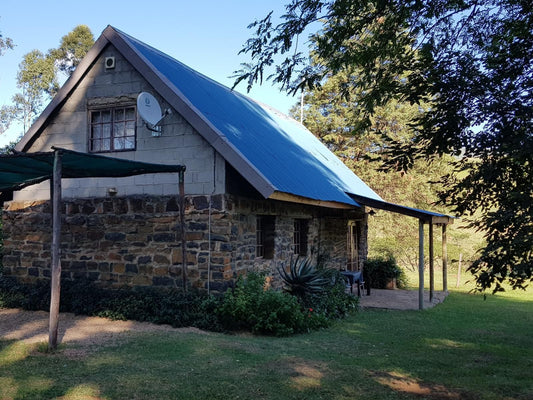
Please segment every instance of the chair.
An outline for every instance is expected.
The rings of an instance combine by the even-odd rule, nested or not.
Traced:
[[[357,283],[357,293],[358,297],[361,297],[361,293],[364,293],[365,282],[364,281],[363,275],[363,271],[351,271],[343,270],[345,271],[341,271],[341,273],[347,280],[350,286],[350,292],[353,293],[353,285]]]

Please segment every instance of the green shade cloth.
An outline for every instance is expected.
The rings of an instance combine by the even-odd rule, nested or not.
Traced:
[[[165,165],[126,160],[98,155],[78,152],[64,149],[53,148],[61,153],[62,165],[62,178],[116,177],[122,177],[145,174],[158,173],[178,173],[186,170],[184,165]],[[26,153],[18,153],[14,155],[6,155],[0,156],[0,191],[18,190],[51,178],[53,173],[54,151],[50,152]]]

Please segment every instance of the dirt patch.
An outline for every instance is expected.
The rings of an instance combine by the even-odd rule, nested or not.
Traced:
[[[149,323],[132,321],[115,321],[104,318],[76,315],[69,313],[61,313],[59,319],[58,342],[63,343],[76,344],[77,350],[96,346],[113,344],[124,337],[128,333],[138,332],[149,333],[162,332],[185,333],[208,333],[195,328],[174,328],[168,325],[158,325]],[[18,309],[0,309],[0,338],[8,340],[19,340],[29,343],[48,342],[48,331],[49,313],[42,311],[25,311]]]
[[[476,397],[468,393],[449,389],[444,386],[430,383],[423,382],[417,379],[394,372],[374,372],[369,375],[379,383],[392,389],[397,392],[413,395],[424,399],[433,400],[466,400],[475,399]]]

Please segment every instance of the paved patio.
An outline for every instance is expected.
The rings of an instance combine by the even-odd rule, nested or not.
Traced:
[[[360,304],[361,308],[375,308],[399,310],[418,310],[419,308],[418,290],[404,290],[396,289],[392,290],[376,289],[371,289],[371,296],[366,295],[366,291],[360,298]],[[435,291],[432,302],[429,301],[429,291],[424,291],[424,309],[431,308],[438,304],[443,302],[448,294],[447,292],[439,291]]]

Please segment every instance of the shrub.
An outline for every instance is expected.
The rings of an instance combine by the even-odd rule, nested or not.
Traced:
[[[217,312],[224,327],[230,330],[247,330],[256,333],[279,336],[284,336],[299,332],[304,329],[304,315],[296,297],[286,293],[265,288],[265,275],[251,272],[244,278],[239,276],[235,288],[226,292],[221,305],[217,308]]]
[[[193,291],[185,292],[180,289],[166,289],[147,287],[111,289],[99,287],[92,282],[81,280],[74,281],[63,280],[61,284],[61,294],[60,311],[86,315],[106,317],[112,319],[124,320],[128,319],[163,324],[167,324],[177,327],[193,326],[203,329],[218,331],[222,329],[214,310],[218,304],[215,298]],[[17,282],[14,278],[0,275],[0,307],[21,308],[28,310],[41,310],[48,311],[50,302],[50,281],[40,281],[34,284],[25,284]]]
[[[327,280],[324,290],[318,294],[307,294],[299,299],[304,308],[311,308],[315,314],[319,313],[324,314],[328,323],[323,326],[329,326],[333,320],[343,318],[358,308],[359,298],[352,295],[346,292],[346,282],[340,271],[333,269],[324,269],[322,273]]]
[[[112,289],[99,287],[92,282],[80,280],[62,280],[60,311],[124,320],[128,319],[170,325],[177,327],[193,326],[203,329],[215,331],[230,330],[247,330],[257,334],[284,336],[329,326],[333,320],[343,317],[357,306],[357,298],[345,293],[344,280],[338,271],[322,270],[320,273],[325,283],[320,290],[305,291],[298,297],[286,292],[266,288],[264,275],[249,273],[247,278],[239,278],[234,289],[219,297],[210,296],[194,291],[185,292],[180,289],[166,289],[150,287],[144,287]],[[49,310],[50,296],[50,281],[41,281],[35,284],[22,284],[14,278],[0,275],[0,307],[21,308],[28,310]]]
[[[314,266],[309,259],[297,260],[293,264],[292,260],[288,274],[284,269],[279,269],[280,275],[284,283],[284,290],[296,296],[302,306],[306,310],[313,310],[311,314],[311,323],[314,328],[329,326],[333,320],[345,317],[349,313],[357,309],[358,303],[358,298],[346,293],[346,287],[345,280],[341,273],[337,270]]]
[[[406,286],[406,275],[397,264],[396,260],[392,255],[387,257],[378,257],[366,260],[364,267],[365,280],[374,288],[381,289],[385,289],[390,281],[395,279],[398,287],[402,288]]]

